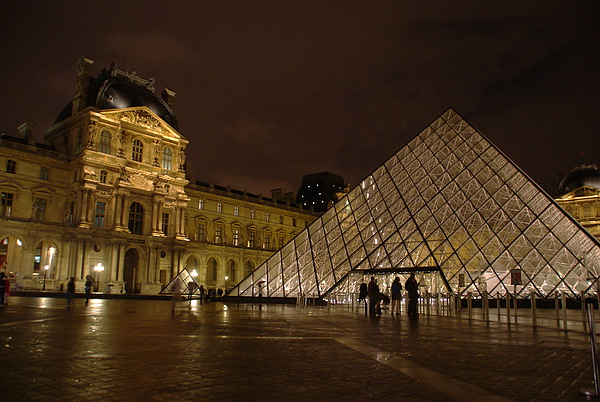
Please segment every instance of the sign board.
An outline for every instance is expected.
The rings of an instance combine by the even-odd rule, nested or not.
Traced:
[[[521,277],[522,271],[521,269],[511,269],[511,285],[522,285],[522,281]]]

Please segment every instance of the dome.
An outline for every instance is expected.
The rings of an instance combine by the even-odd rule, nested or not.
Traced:
[[[101,109],[115,109],[146,106],[160,118],[176,130],[178,130],[178,125],[176,117],[171,109],[164,100],[154,94],[154,79],[145,80],[136,76],[134,72],[126,73],[117,69],[114,64],[110,70],[104,70],[95,78],[89,78],[89,89],[85,106],[92,106]],[[55,124],[71,116],[73,111],[73,102],[69,102],[58,115],[55,121]]]
[[[178,129],[175,115],[166,103],[149,90],[136,84],[114,78],[112,78],[105,81],[101,87],[96,98],[96,106],[101,109],[110,109],[125,108],[141,106],[146,106],[154,113],[172,127]]]
[[[559,187],[559,195],[565,194],[584,186],[600,189],[600,170],[594,165],[582,165],[582,166],[575,168],[565,177],[561,181]]]

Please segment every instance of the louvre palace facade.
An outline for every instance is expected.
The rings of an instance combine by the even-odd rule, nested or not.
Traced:
[[[75,277],[79,292],[86,275],[93,275],[101,292],[156,294],[183,269],[192,272],[197,282],[207,287],[232,287],[313,221],[319,214],[295,206],[295,202],[285,201],[281,191],[272,198],[191,180],[185,174],[187,139],[179,132],[176,118],[172,110],[175,94],[166,88],[159,97],[154,94],[154,80],[142,79],[133,72],[121,71],[114,65],[94,76],[92,60],[81,58],[78,67],[75,97],[59,114],[54,125],[47,130],[42,143],[35,142],[32,123],[24,123],[15,135],[3,134],[0,140],[0,264],[10,279],[13,289],[59,290],[65,287],[70,277]]]

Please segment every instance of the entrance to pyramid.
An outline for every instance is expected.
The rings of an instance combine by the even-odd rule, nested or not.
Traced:
[[[419,292],[420,296],[444,294],[453,291],[448,283],[442,270],[438,267],[402,267],[400,268],[361,270],[352,270],[344,277],[331,289],[323,295],[323,299],[333,304],[345,304],[352,305],[357,303],[359,298],[361,284],[368,284],[373,276],[379,288],[381,293],[391,298],[391,290],[392,282],[398,277],[402,286],[404,294],[405,282],[413,272],[419,285]]]

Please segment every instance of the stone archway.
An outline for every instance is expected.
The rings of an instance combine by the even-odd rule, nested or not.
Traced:
[[[217,284],[218,274],[218,265],[216,260],[212,257],[208,260],[207,264],[206,279],[206,284],[210,286],[214,286]]]
[[[123,279],[125,283],[124,287],[127,294],[137,294],[141,292],[141,283],[136,282],[139,263],[139,255],[138,251],[132,248],[128,250],[125,254],[124,262]]]

